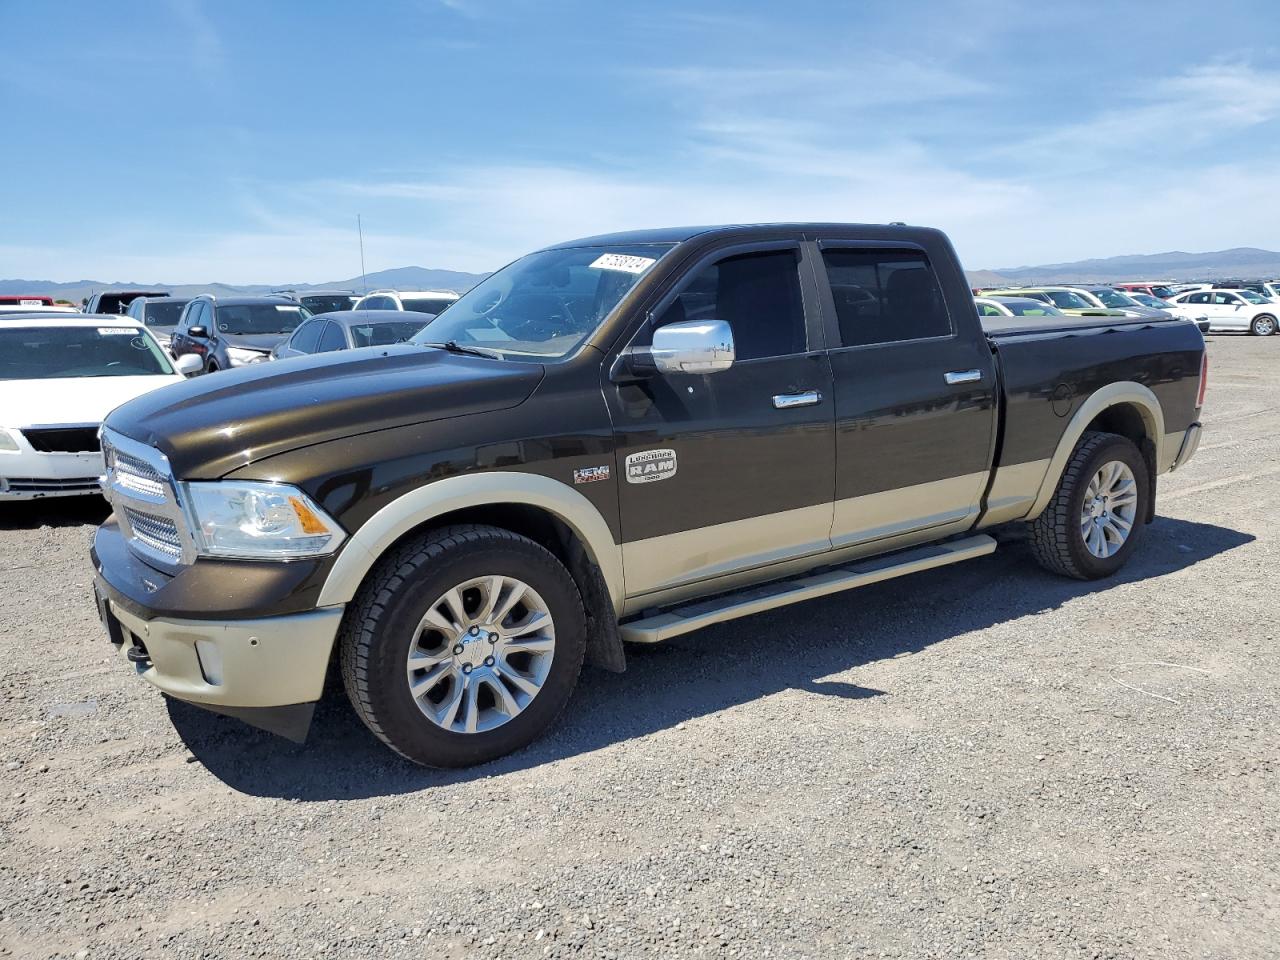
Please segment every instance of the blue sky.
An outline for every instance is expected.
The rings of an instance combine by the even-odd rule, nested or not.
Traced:
[[[1274,2],[1031,3],[1008,0],[835,2],[585,2],[549,0],[413,0],[378,2],[195,0],[36,3],[0,0],[0,100],[8,132],[0,166],[0,276],[63,280],[282,282],[335,280],[359,273],[354,217],[362,213],[369,270],[408,264],[482,271],[549,242],[615,229],[671,224],[801,219],[914,222],[946,228],[970,269],[1133,253],[1280,245],[1280,16]]]

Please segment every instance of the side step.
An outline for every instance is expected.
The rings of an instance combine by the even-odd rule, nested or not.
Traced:
[[[622,639],[629,642],[656,643],[715,624],[762,612],[779,607],[990,554],[996,549],[996,541],[988,535],[981,534],[954,541],[924,546],[826,569],[822,572],[750,588],[706,600],[700,600],[620,625]]]

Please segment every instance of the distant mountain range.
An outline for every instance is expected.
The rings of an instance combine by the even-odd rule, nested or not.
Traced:
[[[1029,283],[1070,282],[1120,282],[1134,280],[1180,280],[1185,281],[1231,279],[1269,279],[1280,276],[1280,252],[1248,247],[1201,253],[1173,252],[1144,255],[1129,255],[1062,263],[971,271],[968,278],[973,285],[988,286],[1004,282]]]
[[[344,289],[359,293],[380,288],[411,290],[440,289],[464,292],[488,275],[413,266],[378,271],[361,277],[317,284],[234,285],[216,282],[202,284],[150,282],[109,282],[85,280],[66,282],[18,279],[0,280],[0,294],[44,294],[76,304],[96,292],[120,289],[165,290],[176,296],[192,296],[211,293],[216,296],[259,295],[282,289],[291,289],[300,293],[318,289]]]
[[[1201,253],[1173,252],[1144,255],[1131,255],[1034,266],[1024,266],[967,272],[973,286],[1059,282],[1120,282],[1128,280],[1171,280],[1266,279],[1280,277],[1280,252],[1248,247]],[[60,282],[22,279],[0,280],[0,294],[44,294],[76,303],[96,292],[115,289],[161,289],[182,297],[206,293],[223,296],[260,294],[278,290],[348,289],[358,293],[379,288],[410,289],[447,289],[462,293],[488,275],[412,266],[376,271],[365,276],[319,284],[235,285],[222,283],[182,284],[88,281]]]

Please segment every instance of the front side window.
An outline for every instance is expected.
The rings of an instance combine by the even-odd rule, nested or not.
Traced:
[[[685,283],[676,297],[663,311],[656,326],[686,321],[719,320],[729,324],[733,334],[736,360],[743,361],[806,352],[807,339],[798,270],[797,251],[790,249],[727,257],[702,269]]]
[[[918,251],[852,250],[823,250],[823,256],[833,297],[843,345],[858,346],[951,336],[952,327],[936,277],[924,254]]]
[[[106,320],[101,327],[0,328],[0,380],[10,380],[171,375],[174,371],[163,352],[152,338],[129,326],[113,327]]]
[[[217,307],[217,328],[219,332],[232,335],[281,334],[292,332],[305,317],[300,305],[268,304],[241,304],[221,305]]]
[[[486,278],[456,301],[413,340],[418,343],[449,343],[482,348],[501,356],[524,356],[558,360],[568,355],[593,334],[632,287],[647,273],[674,244],[622,244],[547,250],[528,255]]]

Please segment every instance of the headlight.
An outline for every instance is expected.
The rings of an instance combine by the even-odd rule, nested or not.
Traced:
[[[4,429],[0,427],[0,452],[18,452],[20,448],[12,434]]]
[[[239,366],[268,360],[268,356],[260,351],[244,349],[233,347],[228,347],[227,352],[229,361],[232,366]]]
[[[285,559],[318,556],[332,553],[346,537],[345,532],[303,492],[289,485],[261,482],[230,482],[192,482],[185,484],[197,550],[201,555],[247,559]]]

